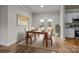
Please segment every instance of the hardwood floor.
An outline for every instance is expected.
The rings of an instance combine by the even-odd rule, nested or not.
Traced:
[[[8,53],[9,52],[8,48],[6,46],[0,45],[0,53],[5,53],[3,52]]]
[[[79,53],[79,39],[66,39],[66,40],[61,42],[61,41],[58,40],[58,42],[53,44],[53,47],[52,45],[53,48],[47,48],[43,47],[45,48],[31,46],[18,44],[14,45],[10,46],[12,47],[7,47],[0,45],[0,53]],[[24,44],[24,43],[23,42],[23,44]]]

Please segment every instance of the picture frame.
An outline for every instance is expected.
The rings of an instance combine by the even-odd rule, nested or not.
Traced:
[[[29,24],[29,17],[21,14],[17,14],[17,25],[20,26],[28,26]]]

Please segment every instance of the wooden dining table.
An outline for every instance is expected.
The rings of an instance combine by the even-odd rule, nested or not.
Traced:
[[[34,35],[36,40],[36,35],[39,34],[44,34],[45,46],[48,47],[48,33],[44,31],[27,31],[26,33],[27,39],[26,37],[27,41],[28,44],[28,38],[30,33]]]

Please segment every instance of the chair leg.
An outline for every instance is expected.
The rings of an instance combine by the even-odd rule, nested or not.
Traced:
[[[28,44],[28,37],[27,39],[27,46]]]
[[[44,41],[46,40],[43,40],[43,47],[44,45]]]
[[[32,44],[32,38],[30,38],[30,44]]]
[[[25,43],[27,46],[27,39],[25,37]]]
[[[28,37],[26,40],[26,45],[28,45]]]
[[[51,47],[52,45],[52,38],[51,40]]]

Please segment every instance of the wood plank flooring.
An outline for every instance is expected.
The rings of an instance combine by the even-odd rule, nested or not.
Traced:
[[[61,42],[60,40],[59,43],[55,43],[54,42],[53,49],[49,48],[45,48],[44,46],[44,48],[36,47],[25,45],[16,44],[15,46],[12,46],[12,48],[10,48],[0,45],[0,53],[79,53],[79,39],[66,39],[66,40]]]

